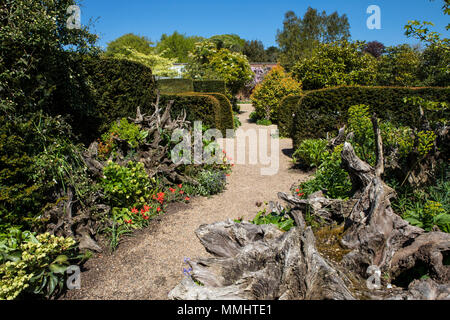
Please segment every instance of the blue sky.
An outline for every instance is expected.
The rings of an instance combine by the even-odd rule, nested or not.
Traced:
[[[404,34],[404,25],[411,19],[432,21],[437,25],[435,30],[449,36],[445,28],[449,20],[448,16],[444,16],[441,9],[443,1],[439,0],[389,0],[307,0],[229,0],[225,1],[219,0],[156,0],[81,0],[82,23],[87,24],[90,19],[96,19],[92,31],[100,35],[99,44],[103,47],[109,42],[126,33],[133,33],[149,37],[152,41],[159,40],[163,33],[170,34],[176,31],[190,35],[196,35],[207,37],[218,34],[233,33],[249,40],[257,39],[262,41],[266,47],[276,44],[276,35],[277,29],[281,29],[285,13],[290,10],[294,11],[297,15],[303,16],[308,6],[331,13],[337,10],[339,14],[346,13],[350,21],[352,40],[378,40],[387,45],[394,45],[402,43],[418,43],[413,39],[408,39]],[[370,5],[378,5],[381,9],[382,30],[369,30],[366,26],[366,22],[369,15],[365,12]]]

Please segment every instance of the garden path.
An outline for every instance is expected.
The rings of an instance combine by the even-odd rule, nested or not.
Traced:
[[[199,197],[194,199],[188,204],[177,204],[169,208],[167,214],[155,220],[151,227],[137,232],[133,237],[126,238],[112,255],[106,253],[92,258],[85,264],[86,270],[81,273],[81,289],[69,291],[63,299],[124,300],[166,300],[170,290],[176,286],[183,277],[184,257],[194,258],[208,255],[196,237],[194,231],[201,225],[242,217],[246,220],[251,220],[261,208],[256,207],[258,202],[277,201],[277,192],[289,192],[291,185],[308,177],[306,173],[293,169],[289,155],[292,150],[292,139],[279,139],[279,172],[272,176],[262,176],[260,170],[262,165],[236,164],[228,180],[227,189],[221,194],[208,198]],[[249,122],[249,115],[253,110],[252,105],[241,105],[241,112],[239,116],[243,130],[265,128]]]

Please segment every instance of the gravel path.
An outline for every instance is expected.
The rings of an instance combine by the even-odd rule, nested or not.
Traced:
[[[156,220],[150,228],[138,232],[132,237],[126,239],[112,255],[106,254],[95,256],[87,262],[81,276],[81,290],[70,290],[63,299],[126,300],[166,300],[169,292],[183,278],[184,257],[194,258],[208,255],[196,237],[194,232],[200,225],[242,217],[246,220],[251,220],[261,208],[256,207],[257,202],[277,200],[276,192],[288,192],[293,183],[307,179],[307,174],[291,168],[289,154],[292,148],[292,141],[288,139],[279,139],[280,152],[279,169],[278,174],[271,176],[262,176],[260,172],[262,165],[235,165],[233,172],[229,177],[226,191],[210,198],[194,198],[189,205],[179,204],[171,207],[167,214]],[[241,105],[240,118],[243,130],[260,128],[268,129],[249,122],[248,118],[253,109],[252,105]]]

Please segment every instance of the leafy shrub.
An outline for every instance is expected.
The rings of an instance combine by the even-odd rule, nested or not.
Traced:
[[[256,225],[272,224],[274,225],[281,230],[288,232],[290,229],[294,227],[294,220],[289,217],[286,216],[286,212],[284,211],[278,214],[279,213],[274,212],[267,214],[266,213],[266,209],[264,209],[264,210],[257,213],[256,217],[250,222]]]
[[[254,122],[257,122],[258,120],[258,116],[256,112],[254,111],[255,112],[251,112],[249,116],[249,119]]]
[[[251,96],[252,102],[259,119],[263,119],[270,120],[276,123],[278,119],[279,110],[281,106],[281,100],[289,95],[297,95],[301,92],[302,84],[293,79],[290,75],[286,73],[282,67],[278,65],[271,70],[265,77],[262,83],[257,84]]]
[[[64,285],[65,273],[71,261],[75,262],[80,260],[81,256],[77,255],[75,247],[76,242],[70,238],[57,237],[47,233],[35,236],[29,232],[22,232],[16,229],[10,229],[9,233],[0,237],[1,260],[0,271],[0,300],[5,299],[12,300],[24,293],[38,294],[50,297],[56,293],[62,291]]]
[[[146,172],[143,164],[139,162],[134,162],[130,161],[125,167],[110,161],[104,169],[104,177],[101,182],[103,188],[107,197],[114,207],[131,207],[135,205],[144,204],[149,200],[153,190],[155,182],[150,180],[148,175]]]
[[[126,118],[122,118],[122,119],[113,123],[108,131],[102,137],[103,142],[107,142],[110,138],[112,134],[123,140],[126,140],[133,148],[137,148],[141,144],[143,143],[148,135],[148,132],[144,130],[140,130],[139,126],[133,123],[129,123]]]
[[[313,90],[342,85],[375,85],[377,61],[372,55],[362,52],[362,44],[358,43],[339,42],[341,43],[321,44],[314,49],[311,56],[302,59],[293,67],[293,74],[295,78],[303,83],[304,90]]]
[[[47,203],[52,203],[57,200],[54,195],[55,191],[65,192],[70,184],[78,196],[83,197],[92,190],[95,184],[90,183],[87,174],[85,165],[81,158],[82,146],[74,145],[70,126],[60,117],[51,117],[38,112],[28,118],[22,119],[0,118],[0,186],[0,229],[10,226],[21,226],[30,229],[35,221],[35,217],[39,216]]]
[[[293,162],[296,163],[300,162],[304,165],[311,167],[319,167],[323,162],[326,158],[330,156],[330,154],[327,149],[328,144],[327,140],[321,139],[313,140],[315,139],[308,139],[303,141],[298,149],[294,152],[293,157]]]
[[[402,217],[413,225],[423,228],[429,232],[436,226],[443,232],[450,233],[450,189],[449,170],[448,165],[444,165],[438,170],[436,183],[427,187],[423,190],[412,188],[408,185],[401,187],[394,181],[390,181],[391,186],[396,189],[398,196],[392,203],[395,212],[401,215]]]
[[[259,119],[261,120],[257,120],[257,125],[268,126],[272,125],[272,121],[267,119]]]
[[[420,97],[425,100],[432,101],[450,102],[450,88],[408,88],[386,87],[339,87],[308,92],[304,95],[296,108],[291,133],[295,145],[297,148],[303,139],[327,138],[327,133],[333,135],[348,121],[348,108],[353,105],[370,104],[370,112],[376,112],[377,116],[383,120],[388,121],[397,126],[401,125],[414,127],[419,121],[418,107],[412,103],[405,103],[404,97]],[[449,118],[449,109],[437,112],[429,110],[428,121],[439,118]]]
[[[195,193],[202,196],[209,196],[217,194],[222,192],[225,188],[226,184],[226,180],[225,175],[222,171],[218,170],[204,170],[195,178],[199,184],[195,189]]]
[[[235,114],[234,117],[234,127],[235,129],[239,128],[242,124],[238,116],[238,115]]]
[[[323,191],[325,195],[329,196],[331,198],[348,198],[352,189],[352,185],[347,172],[341,168],[341,153],[344,145],[341,145],[336,147],[331,156],[325,158],[314,175],[314,177],[310,180],[301,184],[300,187],[304,196],[308,196],[318,191]]]

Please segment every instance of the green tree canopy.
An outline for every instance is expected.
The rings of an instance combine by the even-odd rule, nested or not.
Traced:
[[[225,81],[226,88],[229,96],[237,94],[244,85],[251,81],[254,74],[251,69],[250,65],[246,56],[238,52],[233,52],[225,48],[218,49],[214,43],[209,41],[202,41],[204,42],[197,43],[194,50],[190,55],[191,61],[187,68],[186,76],[195,79],[220,79]]]
[[[246,41],[244,46],[243,53],[243,54],[247,56],[248,60],[251,62],[266,62],[268,58],[263,44],[261,41],[257,40],[253,40],[251,41]]]
[[[377,78],[377,82],[379,85],[392,86],[413,86],[420,85],[418,74],[421,56],[420,50],[414,48],[407,44],[402,44],[404,45],[393,46],[385,48],[385,53],[380,57]]]
[[[138,52],[145,54],[149,54],[153,52],[154,48],[152,47],[154,43],[150,41],[151,40],[144,36],[139,36],[132,33],[128,33],[108,43],[107,48],[105,54],[110,56],[118,53],[121,54],[127,54],[127,49],[125,48],[130,48],[135,50]]]
[[[214,43],[216,47],[218,50],[223,49],[227,49],[233,52],[236,52],[243,53],[244,48],[245,44],[245,40],[239,37],[238,35],[234,34],[226,34],[222,35],[215,35],[208,39],[208,41]]]
[[[283,30],[278,30],[277,35],[277,42],[281,50],[280,58],[282,65],[289,69],[301,58],[309,56],[314,48],[321,43],[330,43],[338,41],[347,40],[350,38],[350,26],[346,15],[339,16],[337,12],[327,15],[325,11],[321,13],[309,6],[303,18],[299,17],[292,11],[286,12],[283,24]]]
[[[293,74],[295,78],[303,83],[303,89],[308,90],[312,90],[342,85],[375,85],[377,66],[377,59],[371,55],[362,51],[364,45],[360,42],[351,43],[344,41],[328,44],[321,44],[313,50],[311,57],[301,59],[293,68]]]
[[[193,51],[197,42],[204,40],[202,37],[194,36],[187,36],[176,31],[171,35],[163,34],[160,41],[156,47],[157,52],[161,54],[164,58],[175,59],[179,63],[185,63],[189,62],[189,52]]]

